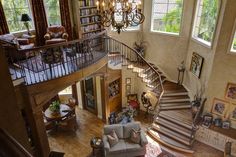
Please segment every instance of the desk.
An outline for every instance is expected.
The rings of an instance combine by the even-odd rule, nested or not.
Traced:
[[[44,112],[46,118],[48,121],[55,120],[60,120],[65,117],[70,113],[71,109],[68,105],[64,104],[61,104],[60,107],[60,112],[56,113],[52,112],[48,107],[45,112],[45,114]]]

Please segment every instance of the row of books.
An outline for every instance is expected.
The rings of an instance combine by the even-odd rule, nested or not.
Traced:
[[[84,16],[93,14],[97,14],[97,10],[95,9],[82,9],[84,10],[80,10],[80,16]]]
[[[81,18],[80,20],[81,24],[86,24],[90,23],[97,22],[99,21],[99,17],[97,16],[90,16],[92,17]]]
[[[89,6],[95,6],[96,4],[95,0],[80,0],[79,3],[80,7]]]
[[[81,28],[82,32],[89,32],[95,30],[100,29],[100,26],[97,24],[93,24],[95,25],[82,26]]]

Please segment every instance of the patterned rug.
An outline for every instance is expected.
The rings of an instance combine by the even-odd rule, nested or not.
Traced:
[[[145,157],[174,157],[176,156],[172,154],[161,148],[159,144],[148,136],[147,135],[148,143],[146,147],[146,153]]]

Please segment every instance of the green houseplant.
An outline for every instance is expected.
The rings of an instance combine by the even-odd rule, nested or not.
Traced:
[[[56,112],[56,113],[60,112],[60,102],[58,101],[54,101],[50,104],[49,108],[52,112]]]

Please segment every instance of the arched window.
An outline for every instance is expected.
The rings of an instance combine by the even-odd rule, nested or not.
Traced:
[[[151,31],[154,32],[161,32],[175,34],[179,34],[181,29],[181,25],[183,8],[183,0],[153,0],[152,2],[153,9],[152,7],[152,12]]]
[[[201,42],[209,46],[211,46],[213,40],[217,22],[220,5],[220,1],[218,0],[198,0],[197,2],[197,6],[195,15],[193,31],[192,35],[194,39],[196,39]]]

